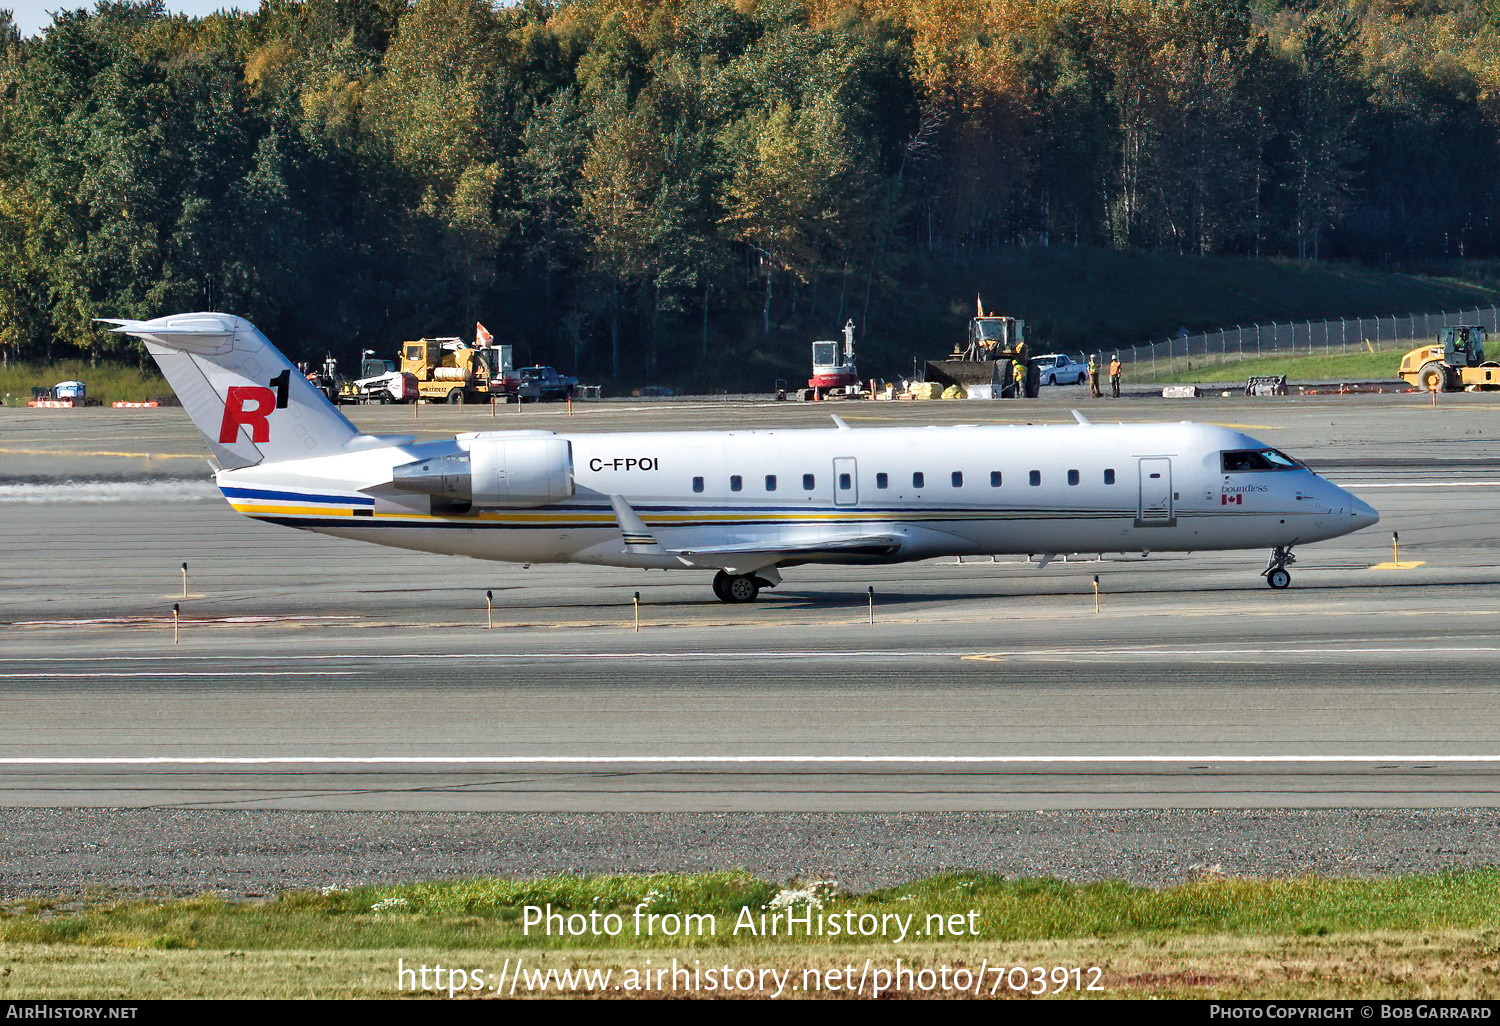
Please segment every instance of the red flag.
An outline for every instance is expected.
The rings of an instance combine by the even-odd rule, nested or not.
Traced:
[[[480,323],[476,321],[476,332],[475,336],[476,342],[476,346],[481,347],[490,345],[493,341],[493,335]]]

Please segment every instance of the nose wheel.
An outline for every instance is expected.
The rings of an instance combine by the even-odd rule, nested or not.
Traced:
[[[1291,579],[1287,566],[1295,563],[1296,559],[1289,547],[1278,547],[1273,550],[1267,567],[1262,573],[1266,580],[1269,587],[1276,590],[1282,590],[1289,586]]]
[[[744,603],[756,601],[762,583],[753,575],[731,575],[721,570],[715,574],[712,586],[715,594],[720,600],[729,603]]]

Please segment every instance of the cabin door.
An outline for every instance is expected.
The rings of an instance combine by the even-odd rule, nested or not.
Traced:
[[[1166,457],[1149,457],[1139,459],[1139,500],[1137,526],[1175,526],[1172,483],[1171,460]]]
[[[833,462],[834,480],[834,494],[835,504],[841,506],[857,505],[858,498],[856,458],[835,458]]]

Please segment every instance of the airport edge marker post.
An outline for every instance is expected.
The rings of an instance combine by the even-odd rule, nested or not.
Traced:
[[[1100,612],[1099,587],[1099,574],[1093,574],[1093,588],[1095,612]]]
[[[1392,535],[1393,553],[1393,563],[1399,564],[1399,532],[1393,531]]]
[[[179,644],[180,630],[180,604],[174,602],[173,609],[174,639],[174,645]]]
[[[182,588],[182,598],[185,599],[188,597],[188,582],[187,577],[188,565],[186,561],[181,564]]]
[[[869,615],[869,623],[873,626],[875,622],[874,615],[874,589],[872,585],[867,588]]]
[[[640,628],[640,616],[639,612],[640,600],[640,593],[636,590],[633,597],[634,619],[634,629],[637,634]]]
[[[492,590],[486,590],[487,629],[493,629],[492,605],[493,595]]]

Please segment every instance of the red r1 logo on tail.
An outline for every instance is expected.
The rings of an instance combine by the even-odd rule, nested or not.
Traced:
[[[268,420],[269,415],[277,406],[277,392],[262,386],[232,386],[228,388],[219,438],[220,444],[232,444],[237,440],[240,427],[245,426],[250,427],[252,443],[269,442],[270,431]]]
[[[237,439],[240,426],[250,427],[252,443],[268,442],[270,433],[268,418],[273,409],[287,409],[289,396],[290,370],[285,369],[268,383],[272,387],[250,386],[232,386],[228,388],[219,439],[220,444],[233,444]]]

